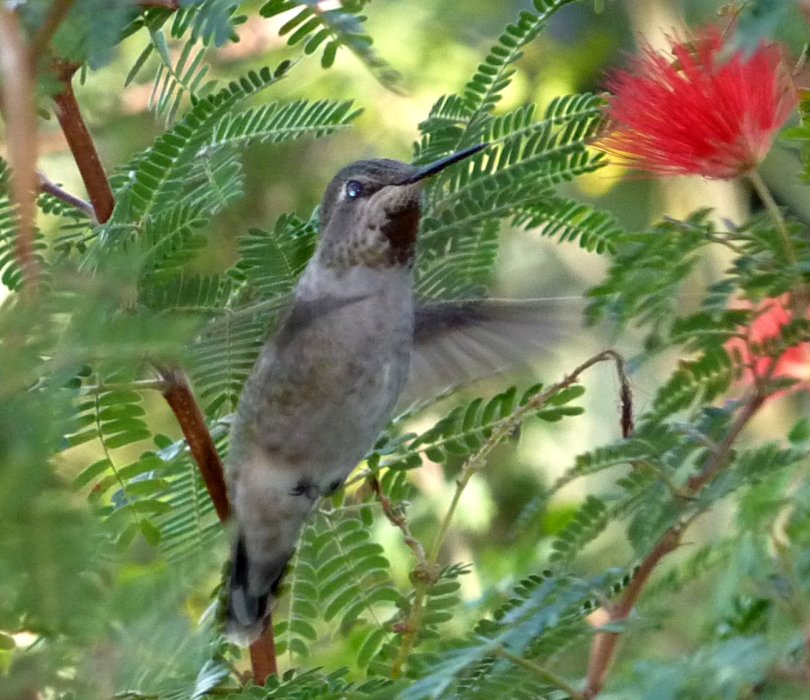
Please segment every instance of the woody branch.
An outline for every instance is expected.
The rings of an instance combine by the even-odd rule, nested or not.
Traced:
[[[37,145],[34,66],[47,53],[50,41],[71,8],[74,0],[58,0],[53,3],[40,31],[34,36],[28,49],[24,40],[17,15],[10,9],[0,5],[0,69],[3,111],[7,124],[10,163],[12,170],[12,192],[19,214],[17,258],[23,272],[26,289],[35,290],[39,276],[38,263],[32,252],[37,191],[41,189],[89,213],[87,204],[62,190],[37,172]],[[72,86],[72,78],[80,66],[57,59],[50,63],[63,88],[54,98],[58,120],[88,193],[95,223],[103,223],[110,219],[115,205],[114,195],[91,134],[84,119]],[[162,392],[173,411],[201,473],[217,513],[223,522],[229,517],[229,508],[222,464],[200,408],[182,371],[172,368],[161,368],[159,372],[165,382]],[[250,648],[254,682],[263,686],[268,676],[278,672],[271,624],[266,631]],[[142,2],[140,6],[177,10],[179,2]]]

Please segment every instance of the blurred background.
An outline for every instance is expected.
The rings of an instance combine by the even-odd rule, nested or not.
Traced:
[[[349,51],[341,50],[333,67],[324,72],[316,56],[301,58],[288,78],[260,96],[260,101],[287,101],[302,97],[350,98],[364,111],[353,127],[324,140],[252,147],[245,155],[248,196],[215,221],[214,242],[196,264],[205,269],[222,270],[235,261],[237,238],[253,227],[269,228],[280,214],[293,211],[308,219],[333,173],[348,162],[372,156],[410,160],[419,125],[440,95],[460,91],[505,25],[530,6],[526,0],[375,0],[366,6],[367,28],[381,56],[400,76],[395,90],[384,87]],[[501,588],[542,566],[551,537],[588,491],[600,489],[599,481],[579,480],[544,502],[543,491],[573,464],[576,454],[619,437],[618,382],[607,363],[584,376],[586,415],[555,425],[527,425],[519,444],[499,448],[486,471],[467,487],[445,560],[475,563],[470,575],[462,577],[465,595],[472,605],[481,592],[495,584]],[[709,0],[605,0],[575,3],[563,9],[525,53],[499,110],[533,102],[541,110],[556,96],[576,92],[601,92],[606,72],[623,64],[640,37],[654,46],[663,46],[667,35],[681,35],[687,27],[710,22],[730,22],[729,3]],[[609,327],[584,328],[579,323],[588,288],[600,282],[610,261],[572,245],[559,244],[534,232],[504,230],[493,296],[571,298],[571,326],[557,351],[536,367],[537,379],[549,384],[605,346],[615,347],[631,359],[640,349],[632,328],[619,336]],[[567,195],[613,212],[628,229],[641,228],[666,216],[680,218],[697,209],[710,206],[718,220],[742,221],[757,203],[745,184],[685,178],[653,179],[610,166],[563,186]],[[150,144],[163,127],[150,109],[154,56],[125,88],[127,72],[147,42],[142,32],[125,39],[110,64],[86,75],[76,91],[108,172]],[[252,19],[238,27],[239,42],[208,51],[209,79],[223,83],[250,70],[300,56],[277,32],[287,19],[282,15],[268,20]],[[418,537],[427,535],[451,498],[453,474],[428,464],[410,475],[426,496],[410,513]],[[778,144],[761,171],[780,202],[810,221],[810,202],[798,189],[799,161],[789,146]],[[82,193],[83,187],[56,121],[41,123],[41,169],[71,192]],[[644,411],[673,357],[660,357],[656,364],[634,367],[632,379],[637,412]],[[608,533],[589,550],[591,558],[575,563],[585,569],[625,564],[630,552],[620,536]],[[398,532],[380,517],[374,530],[404,582],[412,562]],[[776,402],[758,418],[753,429],[767,435],[770,427],[810,408],[806,395],[793,396]],[[685,613],[666,634],[650,637],[663,645],[647,654],[669,653],[688,643],[689,633],[699,621]],[[775,29],[791,57],[797,60],[808,33],[807,23],[787,22]],[[148,421],[175,439],[180,434],[160,397],[147,397]],[[87,444],[63,454],[59,467],[68,479],[96,458]],[[722,272],[725,262],[720,252],[706,259],[692,283],[694,296]],[[722,526],[727,514],[715,512],[694,529],[696,538]],[[512,540],[517,525],[530,522],[537,537]],[[502,383],[475,389],[487,395]],[[330,660],[327,647],[313,664]],[[649,643],[641,634],[634,643]],[[688,308],[690,291],[682,299]]]

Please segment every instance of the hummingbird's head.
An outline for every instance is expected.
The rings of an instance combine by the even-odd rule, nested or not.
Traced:
[[[320,254],[323,261],[331,266],[346,267],[359,264],[371,267],[406,266],[412,262],[421,213],[421,190],[426,179],[450,165],[484,149],[485,143],[460,151],[424,167],[418,167],[394,160],[380,159],[358,161],[342,169],[329,184],[320,207],[320,223],[321,235]]]

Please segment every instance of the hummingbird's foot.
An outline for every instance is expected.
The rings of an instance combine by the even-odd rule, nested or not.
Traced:
[[[320,495],[320,491],[317,484],[310,477],[302,477],[297,483],[290,493],[294,496],[304,496],[312,502],[316,501]]]

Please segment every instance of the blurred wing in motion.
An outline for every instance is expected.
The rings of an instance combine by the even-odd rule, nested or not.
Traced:
[[[417,307],[415,314],[414,343],[408,380],[400,404],[404,406],[415,400],[432,396],[447,388],[463,385],[501,372],[526,368],[534,361],[552,355],[564,338],[573,336],[580,330],[585,298],[573,298],[514,300],[490,299],[440,302],[430,303]]]

